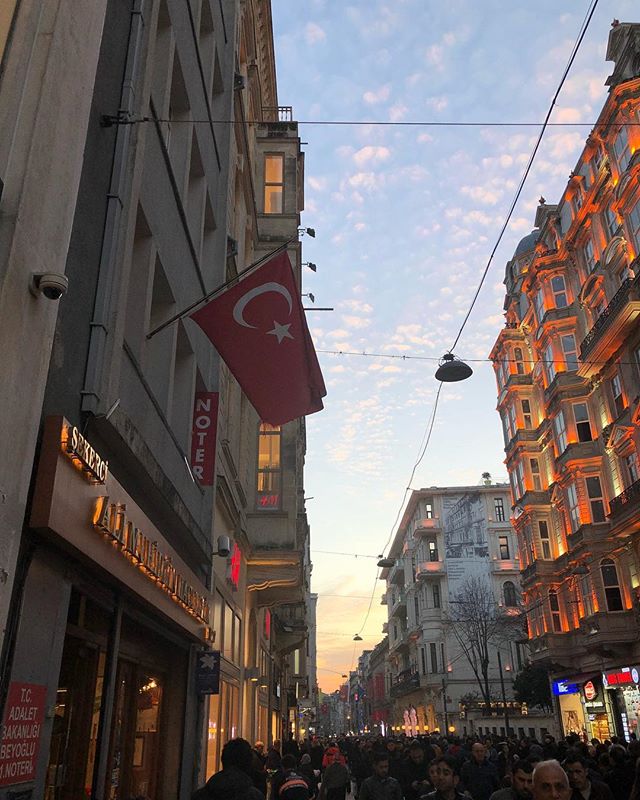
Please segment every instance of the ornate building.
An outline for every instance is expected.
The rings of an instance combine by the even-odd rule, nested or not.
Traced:
[[[640,25],[615,22],[609,36],[606,59],[614,62],[609,95],[558,204],[548,204],[542,197],[535,216],[535,229],[521,241],[506,269],[505,324],[491,352],[498,385],[498,407],[504,430],[505,449],[513,496],[512,519],[518,538],[522,567],[522,580],[532,660],[550,669],[564,730],[601,738],[638,732],[640,709],[639,677],[635,665],[640,662],[639,578],[640,478],[640,258]]]

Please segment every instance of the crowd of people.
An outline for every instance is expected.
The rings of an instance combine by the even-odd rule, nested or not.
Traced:
[[[574,734],[557,741],[549,735],[541,742],[529,739],[468,738],[464,739],[430,736],[394,739],[378,737],[360,739],[349,737],[328,741],[315,738],[299,744],[293,740],[283,743],[275,742],[267,750],[260,741],[253,746],[241,737],[227,742],[222,751],[222,769],[194,794],[193,800],[345,800],[348,793],[358,800],[640,800],[640,742],[635,740],[629,743],[612,738],[603,742],[596,739],[587,742]]]

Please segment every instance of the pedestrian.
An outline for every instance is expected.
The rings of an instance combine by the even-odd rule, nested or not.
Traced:
[[[311,760],[311,755],[308,753],[304,753],[301,757],[298,771],[305,779],[309,785],[312,797],[316,797],[318,790],[318,786],[320,771],[313,768]]]
[[[380,751],[373,755],[372,762],[373,774],[363,781],[359,791],[358,800],[402,800],[403,796],[401,783],[389,774],[390,761],[388,752]]]
[[[570,786],[572,790],[571,800],[613,800],[613,795],[609,787],[603,781],[593,780],[589,772],[586,759],[576,751],[570,751],[567,755],[563,763],[563,767],[568,777]]]
[[[474,800],[488,800],[492,793],[496,791],[500,786],[497,769],[487,758],[485,745],[476,741],[471,747],[471,759],[463,764],[460,773],[460,778],[465,790],[469,793]]]
[[[279,784],[277,796],[272,800],[310,800],[311,796],[311,789],[305,777],[296,771],[297,762],[294,754],[288,753],[282,757],[282,766],[284,773],[284,780]]]
[[[512,771],[512,782],[511,786],[496,791],[490,796],[490,800],[531,800],[532,794],[532,781],[533,765],[528,760],[519,760],[514,765]]]
[[[571,793],[568,777],[558,761],[554,760],[540,761],[534,768],[532,786],[533,800],[569,800]]]
[[[435,790],[427,794],[422,796],[421,800],[467,800],[467,795],[463,794],[459,787],[460,779],[460,774],[457,760],[453,756],[443,755],[438,757],[433,761],[431,766],[435,767]]]
[[[419,742],[415,741],[410,745],[408,758],[404,761],[401,776],[401,783],[404,794],[405,800],[417,800],[422,795],[432,791],[434,787],[431,784],[429,778],[429,766],[422,746]]]
[[[264,795],[254,786],[251,775],[253,756],[253,751],[249,742],[241,738],[236,738],[229,741],[224,745],[221,757],[222,769],[209,778],[205,786],[197,790],[192,796],[192,800],[264,800]]]
[[[345,800],[347,789],[350,784],[350,776],[344,758],[336,747],[336,752],[333,753],[330,761],[322,773],[319,798],[321,800]]]

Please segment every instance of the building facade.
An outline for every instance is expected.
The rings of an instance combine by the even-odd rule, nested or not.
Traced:
[[[519,586],[520,554],[508,513],[511,500],[507,484],[488,485],[421,489],[412,493],[388,555],[394,565],[383,569],[387,587],[382,602],[387,605],[388,662],[386,691],[391,700],[386,720],[384,704],[379,704],[379,716],[393,731],[414,734],[430,731],[474,733],[474,716],[491,707],[497,713],[502,700],[498,655],[502,661],[507,700],[516,712],[509,678],[524,664],[525,653],[519,640],[520,590]],[[482,642],[479,638],[476,645],[487,650],[486,680],[482,676],[483,668],[476,658],[473,667],[464,652],[475,657],[464,643],[466,635],[478,636],[472,622],[474,607],[481,602],[486,616],[495,622],[495,630]],[[484,695],[474,673],[474,665],[482,679]]]
[[[513,500],[512,517],[520,548],[523,593],[532,659],[550,672],[563,730],[601,739],[637,733],[640,720],[639,660],[639,556],[637,535],[640,519],[640,327],[637,320],[640,313],[640,125],[640,25],[612,23],[606,57],[614,64],[608,97],[557,205],[540,200],[532,233],[521,241],[506,269],[505,324],[492,350]]]
[[[28,102],[16,117],[12,151],[2,138],[5,187],[0,234],[10,254],[0,293],[0,304],[20,310],[18,323],[33,333],[8,342],[0,383],[7,395],[14,445],[1,448],[0,467],[16,484],[2,521],[2,546],[15,562],[4,566],[11,624],[4,643],[2,680],[6,721],[30,713],[29,760],[0,760],[0,797],[19,788],[39,797],[186,798],[219,766],[221,747],[233,735],[266,741],[301,733],[303,701],[311,695],[307,614],[311,611],[309,540],[303,482],[306,441],[304,418],[274,428],[263,423],[199,327],[186,319],[155,329],[277,247],[285,246],[299,283],[302,254],[298,233],[303,202],[304,162],[292,109],[278,107],[269,1],[107,0],[77,14],[76,3],[46,1],[12,4],[0,85],[3,99],[62,102],[49,119],[65,118],[65,143],[44,135],[44,120],[26,120]],[[28,270],[66,274],[69,289],[59,303],[29,292]],[[43,85],[27,73],[23,98],[17,76],[26,63],[37,65],[43,41],[50,47]],[[35,376],[27,404],[14,374],[20,363]],[[49,214],[25,235],[16,220],[29,220],[22,208]],[[51,16],[53,38],[38,33]],[[219,668],[219,692],[206,689]],[[32,140],[46,151],[38,162]],[[31,161],[19,159],[31,147]]]

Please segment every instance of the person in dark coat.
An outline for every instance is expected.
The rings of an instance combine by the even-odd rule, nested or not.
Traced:
[[[474,800],[489,800],[490,795],[500,787],[497,769],[486,757],[486,748],[484,744],[477,742],[471,747],[471,760],[463,763],[460,773],[461,781],[465,789]]]
[[[567,774],[572,791],[571,800],[613,800],[613,796],[609,787],[603,782],[597,780],[593,780],[589,772],[587,761],[580,753],[570,751],[567,755],[563,764],[564,769]]]
[[[254,786],[251,775],[253,758],[253,752],[249,742],[241,738],[231,740],[225,744],[221,754],[222,769],[209,778],[206,784],[195,792],[192,796],[192,800],[248,800],[264,800],[264,795]]]
[[[408,757],[403,764],[401,774],[401,784],[403,789],[405,800],[417,800],[422,795],[432,791],[435,787],[431,785],[429,777],[429,763],[425,755],[425,751],[420,743],[416,741],[410,745]]]

